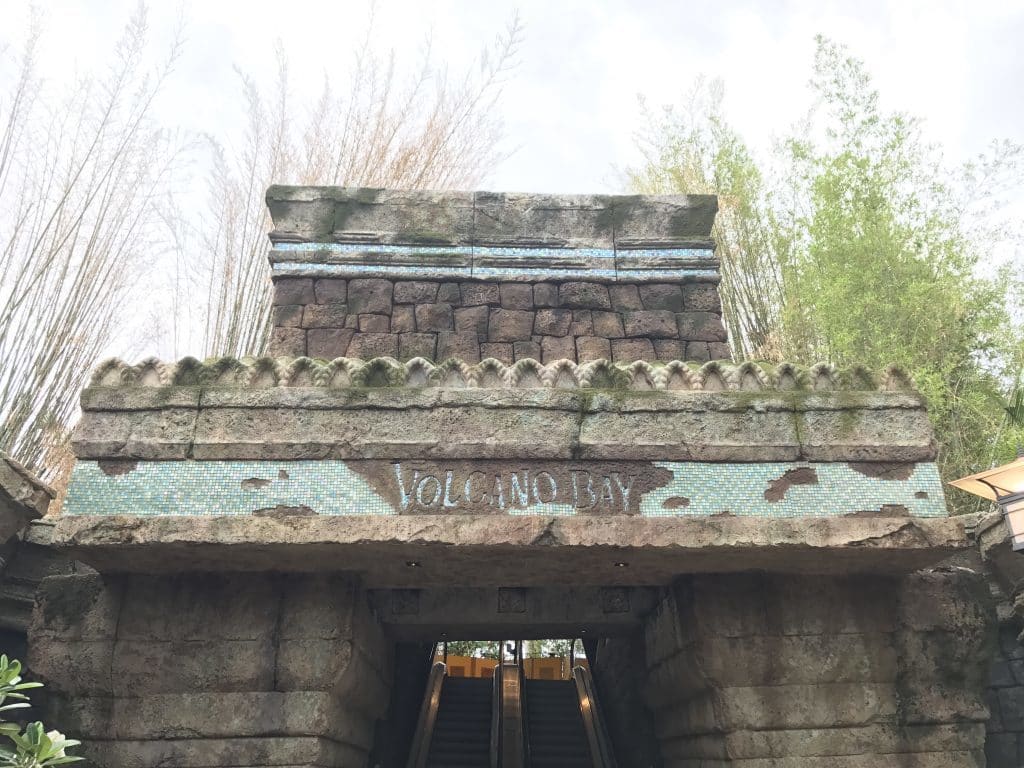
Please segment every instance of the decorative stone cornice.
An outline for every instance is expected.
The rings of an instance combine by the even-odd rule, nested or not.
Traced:
[[[448,389],[533,389],[537,388],[578,389],[702,391],[913,391],[912,381],[904,371],[894,365],[876,373],[860,366],[841,370],[824,363],[806,367],[785,363],[774,365],[751,362],[733,364],[714,361],[699,365],[682,361],[617,363],[601,360],[578,364],[566,359],[545,364],[528,358],[509,366],[493,358],[474,364],[456,360],[434,363],[419,357],[404,363],[389,357],[362,360],[347,358],[328,360],[305,358],[216,358],[203,361],[188,357],[174,363],[148,358],[133,366],[117,358],[100,363],[92,377],[90,387],[151,387],[194,386],[240,388],[309,387],[329,388],[437,387]]]
[[[276,276],[384,277],[394,279],[498,280],[502,281],[585,280],[600,282],[717,282],[719,265],[711,235],[718,200],[711,195],[616,196],[414,191],[358,188],[271,186],[266,196],[274,226],[270,259]]]
[[[19,463],[4,453],[0,451],[0,545],[24,528],[33,520],[43,516],[54,496],[54,491],[31,473]]]

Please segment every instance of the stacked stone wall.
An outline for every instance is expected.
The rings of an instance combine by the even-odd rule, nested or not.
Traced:
[[[999,640],[992,663],[990,686],[986,698],[990,713],[990,718],[987,725],[986,752],[988,768],[1016,768],[1024,764],[1024,647],[1017,638],[1024,627],[1016,616],[1003,616],[999,628]]]
[[[46,719],[82,739],[84,754],[100,768],[140,768],[163,765],[179,768],[211,768],[220,766],[334,768],[365,766],[376,721],[387,709],[391,676],[391,653],[357,584],[346,577],[257,574],[229,575],[193,574],[186,576],[58,576],[43,580],[30,637],[31,665],[35,676],[47,683]]]
[[[685,768],[739,766],[750,768],[808,768],[825,764],[838,768],[983,766],[985,706],[982,700],[991,621],[974,578],[965,574],[923,574],[901,580],[869,577],[816,579],[754,575],[707,577],[681,580],[648,623],[646,631],[647,695],[665,764]]]
[[[470,363],[493,357],[507,364],[526,358],[547,362],[563,359],[578,361],[609,359],[617,361],[691,360],[700,362],[730,358],[717,284],[709,282],[634,284],[584,282],[456,282],[286,277],[275,280],[274,319],[271,354],[332,359],[338,357],[368,358],[388,356],[407,361],[415,356],[438,361],[455,357]]]

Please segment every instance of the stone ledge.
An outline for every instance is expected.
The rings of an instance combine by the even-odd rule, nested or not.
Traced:
[[[687,246],[696,243],[712,248],[711,231],[717,209],[717,198],[712,195],[571,195],[476,192],[445,192],[359,188],[273,185],[267,190],[266,199],[274,227],[269,237],[273,243],[327,243],[381,245],[514,247],[526,249],[537,248],[609,247],[625,250]]]
[[[331,361],[304,357],[222,358],[201,361],[187,357],[175,363],[148,358],[133,366],[119,359],[109,359],[95,368],[89,387],[134,388],[189,387],[204,386],[265,389],[278,387],[365,388],[406,387],[454,389],[474,388],[491,389],[581,389],[701,391],[759,391],[764,390],[829,392],[834,391],[914,391],[909,375],[894,365],[876,373],[860,366],[841,370],[823,363],[808,367],[785,363],[776,366],[751,362],[736,364],[714,361],[702,365],[675,360],[663,364],[638,361],[626,364],[600,360],[578,364],[566,359],[544,364],[528,358],[509,366],[492,358],[473,365],[456,359],[435,363],[419,357],[404,363],[388,356],[370,359],[338,358]],[[186,391],[167,396],[167,405],[196,405]]]
[[[61,517],[55,528],[51,546],[101,571],[153,572],[212,571],[344,571],[361,573],[369,587],[429,587],[471,583],[477,586],[527,586],[560,583],[603,586],[669,584],[678,573],[763,571],[800,574],[907,573],[929,566],[971,546],[963,518],[832,518],[798,519],[587,518],[524,516],[417,516],[297,518],[83,516]]]
[[[0,544],[5,542],[28,525],[31,521],[44,516],[55,494],[53,490],[7,454],[0,452]]]

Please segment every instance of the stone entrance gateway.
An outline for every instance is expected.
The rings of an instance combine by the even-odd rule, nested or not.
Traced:
[[[103,364],[83,396],[72,488],[47,546],[77,563],[76,572],[43,580],[28,641],[32,672],[49,684],[48,718],[82,739],[95,764],[109,768],[324,768],[404,765],[422,732],[421,704],[431,694],[430,649],[438,639],[583,637],[611,748],[618,766],[786,768],[947,768],[985,765],[986,686],[994,623],[985,582],[974,570],[938,565],[972,545],[962,520],[948,518],[924,402],[898,370],[872,371],[729,362],[717,288],[718,266],[710,234],[717,203],[713,197],[576,197],[275,187],[270,190],[275,296],[272,358]]]

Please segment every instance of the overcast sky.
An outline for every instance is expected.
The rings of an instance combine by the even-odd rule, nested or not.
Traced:
[[[719,0],[715,2],[607,2],[603,0],[420,0],[413,2],[378,0],[379,39],[412,64],[425,37],[431,34],[435,49],[456,68],[471,61],[518,10],[524,33],[519,62],[500,103],[512,156],[496,169],[486,186],[501,190],[571,192],[617,191],[622,184],[614,169],[636,161],[633,137],[639,127],[638,94],[655,104],[676,102],[699,74],[725,81],[727,114],[754,148],[769,146],[805,110],[815,34],[820,33],[846,44],[869,65],[888,105],[924,117],[929,138],[943,143],[951,160],[967,158],[998,136],[1024,142],[1024,0],[889,0]],[[259,77],[273,77],[273,43],[282,40],[297,80],[315,91],[325,70],[343,79],[367,16],[366,0],[184,0],[154,0],[149,13],[156,43],[169,41],[180,15],[186,21],[184,54],[160,105],[161,116],[188,129],[219,132],[236,123],[231,112],[241,109],[235,66]],[[39,0],[45,14],[44,68],[56,80],[104,59],[137,0]],[[5,11],[0,40],[14,38],[24,6],[23,0],[0,0]]]

